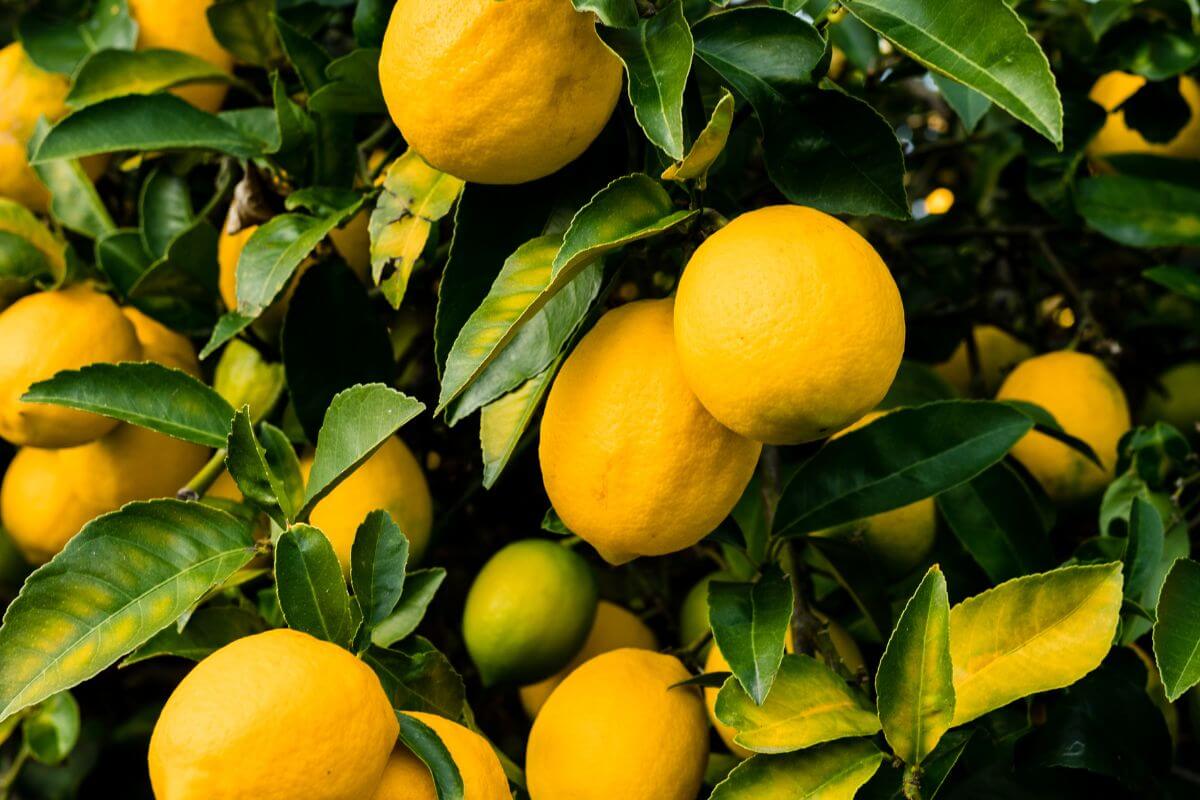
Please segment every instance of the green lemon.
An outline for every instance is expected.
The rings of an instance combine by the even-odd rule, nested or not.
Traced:
[[[1194,436],[1196,423],[1200,421],[1200,362],[1192,361],[1175,365],[1161,374],[1158,379],[1158,386],[1147,393],[1140,420],[1146,424],[1162,421],[1174,426],[1186,435]]]
[[[679,622],[681,644],[686,647],[692,645],[710,630],[707,601],[708,587],[713,580],[733,580],[732,576],[722,571],[718,571],[706,576],[696,583],[686,594],[681,607]],[[711,642],[706,644],[701,654],[706,654]]]
[[[572,550],[549,540],[527,539],[503,547],[482,567],[468,593],[463,621],[463,633],[466,647],[486,686],[501,683],[529,684],[542,680],[563,668],[583,645],[595,615],[597,603],[596,580],[585,560]]]

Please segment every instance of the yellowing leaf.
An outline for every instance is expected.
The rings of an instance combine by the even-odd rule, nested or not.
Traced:
[[[722,152],[727,142],[733,120],[734,104],[733,95],[726,89],[722,88],[722,94],[707,123],[682,161],[671,165],[661,175],[662,179],[682,182],[694,179],[700,189],[706,188],[706,180],[709,169]]]
[[[56,283],[62,280],[66,270],[65,244],[57,239],[52,232],[21,204],[5,198],[0,198],[0,232],[10,233],[26,241],[42,253],[51,270]]]
[[[480,417],[480,440],[484,471],[482,483],[486,489],[492,486],[510,459],[541,403],[561,362],[561,357],[542,372],[526,381],[514,390],[483,407]]]
[[[1110,649],[1122,602],[1122,577],[1120,563],[1068,567],[1014,579],[956,605],[950,611],[950,642],[956,703],[953,725],[960,725],[1030,694],[1068,686],[1096,668]]]
[[[859,789],[874,775],[882,761],[882,754],[866,739],[834,743],[796,753],[776,757],[755,756],[741,763],[713,791],[710,800],[852,800]]]

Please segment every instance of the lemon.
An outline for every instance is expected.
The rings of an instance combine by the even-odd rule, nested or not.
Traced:
[[[520,689],[519,698],[528,716],[533,719],[555,688],[575,669],[595,656],[621,648],[633,648],[649,650],[657,649],[657,640],[653,633],[638,616],[626,609],[601,599],[597,605],[594,621],[583,645],[567,665],[551,677]]]
[[[711,532],[732,509],[752,475],[761,447],[723,427],[703,408],[684,382],[673,341],[671,299],[633,302],[606,313],[566,360],[550,391],[542,421],[539,454],[545,487],[553,506],[568,528],[594,546],[606,560],[617,565],[640,555],[662,555],[689,547]]]
[[[709,748],[703,703],[694,687],[670,687],[692,676],[675,657],[627,647],[596,656],[572,672],[550,695],[534,722],[528,741],[526,759],[527,787],[532,800],[693,800],[700,790]]]
[[[1090,99],[1102,106],[1109,114],[1102,128],[1087,146],[1087,154],[1095,162],[1103,163],[1104,156],[1124,153],[1145,154],[1188,159],[1200,159],[1200,87],[1195,80],[1185,75],[1178,77],[1178,90],[1191,112],[1189,120],[1170,142],[1152,143],[1125,123],[1124,111],[1117,108],[1143,87],[1147,80],[1140,76],[1117,71],[1104,74],[1093,86],[1089,94]]]
[[[15,444],[39,447],[70,447],[96,439],[116,427],[116,420],[55,405],[22,402],[20,398],[33,383],[47,379],[62,370],[75,369],[97,362],[137,361],[143,356],[134,326],[108,296],[82,284],[58,291],[38,292],[20,299],[0,313],[0,426],[0,436]]]
[[[185,337],[133,307],[123,307],[122,312],[134,327],[135,334],[142,347],[142,356],[144,360],[154,362],[183,371],[197,378],[201,377],[200,366],[192,343]]]
[[[899,292],[887,267],[867,241],[842,222],[823,212],[799,206],[772,206],[743,214],[706,240],[690,259],[678,286],[674,322],[679,359],[686,381],[714,418],[746,437],[771,444],[795,444],[827,436],[855,421],[882,401],[899,367],[905,339],[904,312]]]
[[[523,183],[552,173],[577,158],[600,133],[616,105],[622,86],[622,65],[596,36],[594,15],[575,11],[570,0],[525,0],[499,3],[492,0],[401,0],[395,4],[382,46],[379,71],[386,105],[403,138],[432,166],[466,181],[495,184]]]
[[[45,212],[49,201],[49,193],[27,161],[27,147],[40,117],[44,116],[52,123],[66,114],[65,99],[69,89],[69,82],[66,76],[44,71],[34,64],[18,42],[0,49],[0,96],[5,99],[0,105],[0,196],[10,198],[37,212]]]
[[[225,72],[232,72],[233,56],[223,48],[213,35],[206,13],[213,0],[174,0],[168,3],[161,0],[129,0],[130,10],[139,27],[138,49],[171,49],[184,52],[207,61]],[[204,111],[214,113],[221,107],[228,88],[224,83],[199,83],[173,89],[173,93]]]
[[[1114,476],[1118,440],[1130,427],[1130,415],[1125,395],[1115,378],[1096,357],[1071,351],[1061,351],[1038,356],[1021,363],[1006,379],[997,395],[998,400],[1017,400],[1035,403],[1050,412],[1065,432],[1088,443],[1100,459],[1103,469],[1066,445],[1038,432],[1031,431],[1012,448],[1012,455],[1026,467],[1055,501],[1068,504],[1090,497],[1104,487]]]
[[[480,735],[457,723],[435,715],[418,712],[404,712],[429,727],[436,733],[448,751],[458,770],[463,782],[463,800],[511,800],[512,796],[502,767],[490,744]],[[437,800],[435,787],[428,768],[410,751],[402,745],[391,755],[372,800]]]
[[[507,545],[491,557],[476,576],[467,596],[463,620],[464,643],[486,686],[497,683],[527,683],[544,679],[563,668],[583,645],[596,614],[597,588],[591,569],[579,555],[561,544],[541,539],[527,539]]]
[[[711,631],[707,601],[709,585],[713,580],[724,581],[733,581],[733,577],[727,573],[720,571],[706,576],[692,586],[685,596],[680,613],[680,644],[686,647],[693,644]],[[711,642],[704,647],[704,653],[711,646]]]
[[[431,495],[423,472],[415,457],[399,438],[391,437],[347,478],[316,505],[309,520],[329,538],[344,570],[348,572],[351,547],[358,528],[371,511],[381,509],[388,512],[409,540],[411,561],[419,560],[429,542],[433,512]],[[304,458],[300,464],[306,481],[312,465],[312,458]]]
[[[300,632],[280,629],[242,638],[217,650],[199,663],[172,692],[154,728],[148,755],[153,791],[157,800],[295,800],[362,800],[370,797],[379,781],[398,734],[398,724],[388,699],[372,669],[343,649]]]
[[[93,518],[113,509],[106,508],[80,493],[85,476],[67,474],[58,467],[58,451],[33,448],[20,448],[9,464],[0,485],[0,522],[27,561],[35,565],[47,562],[65,546],[67,542]]]
[[[1200,362],[1190,361],[1170,367],[1158,377],[1157,384],[1147,394],[1142,408],[1141,419],[1148,424],[1159,421],[1168,423],[1188,435],[1196,435],[1196,425],[1200,420]]]
[[[972,332],[976,347],[981,388],[985,396],[991,397],[998,389],[1007,373],[1018,363],[1032,357],[1034,350],[1002,329],[992,325],[976,325]],[[936,372],[960,394],[966,396],[972,393],[972,373],[968,351],[968,342],[962,341],[949,359],[935,366]]]

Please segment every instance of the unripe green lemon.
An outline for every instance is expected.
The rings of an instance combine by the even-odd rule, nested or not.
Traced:
[[[528,684],[547,678],[565,666],[582,646],[591,627],[597,606],[597,589],[594,576],[585,561],[571,549],[547,540],[529,539],[512,543],[495,554],[479,572],[468,594],[463,621],[464,641],[485,685],[500,683]]]
[[[1148,424],[1160,421],[1168,423],[1187,435],[1196,435],[1196,423],[1200,421],[1200,361],[1190,361],[1175,365],[1162,373],[1158,378],[1158,386],[1148,392],[1140,416],[1141,421]]]
[[[681,607],[679,624],[681,645],[689,646],[711,630],[708,611],[707,599],[709,584],[714,580],[733,580],[732,576],[722,571],[718,571],[706,576],[696,583],[686,594]],[[706,653],[712,642],[706,644],[701,654]]]

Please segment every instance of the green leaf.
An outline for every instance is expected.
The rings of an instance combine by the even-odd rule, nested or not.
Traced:
[[[833,537],[813,537],[805,539],[805,555],[814,565],[818,571],[826,574],[844,590],[862,613],[864,622],[873,635],[882,641],[892,627],[892,612],[885,582],[879,579],[879,566],[866,550],[852,542]]]
[[[44,70],[70,75],[90,53],[106,49],[131,50],[136,42],[138,29],[129,12],[126,0],[113,0],[109,2],[95,4],[91,15],[85,18],[56,18],[47,6],[21,16],[17,29],[18,36],[32,61]]]
[[[1053,415],[1042,407],[1034,403],[1020,400],[1005,400],[1000,401],[1028,416],[1034,423],[1034,430],[1048,437],[1056,440],[1074,450],[1100,468],[1105,468],[1093,449],[1087,442],[1064,431]]]
[[[387,113],[379,80],[378,62],[381,52],[377,49],[357,49],[342,57],[331,62],[325,70],[330,81],[317,90],[308,100],[308,107],[311,111],[321,113],[351,113],[366,114]]]
[[[1067,567],[1011,580],[954,606],[950,613],[950,640],[956,702],[953,725],[958,726],[1030,694],[1068,686],[1097,667],[1109,650],[1117,627],[1122,599],[1122,577],[1119,563]]]
[[[464,800],[466,794],[462,777],[451,755],[433,729],[414,717],[401,713],[396,713],[400,724],[399,741],[423,762],[430,771],[438,800]]]
[[[50,277],[50,267],[43,253],[22,237],[0,230],[0,308],[5,307],[15,299],[31,290],[37,280]]]
[[[120,96],[95,104],[70,115],[51,129],[30,160],[35,165],[61,159],[73,159],[114,151],[210,150],[242,158],[252,158],[262,154],[262,143],[248,137],[220,118],[197,109],[185,101],[169,94]]]
[[[186,180],[165,170],[155,169],[143,185],[139,203],[142,242],[152,259],[162,259],[167,253],[169,244],[178,236],[192,226],[194,217],[189,188]]]
[[[22,399],[31,402],[48,403],[107,416],[157,431],[193,443],[215,448],[224,447],[234,411],[220,395],[187,373],[152,362],[135,363],[127,362],[118,364],[98,363],[80,369],[59,372],[50,379],[33,384]]]
[[[357,530],[351,548],[351,582],[355,597],[362,611],[364,628],[368,634],[391,614],[402,597],[409,554],[409,541],[387,511],[376,510],[369,513]]]
[[[126,298],[129,291],[149,268],[151,261],[143,246],[140,229],[117,229],[101,236],[96,242],[95,251],[96,264],[100,272],[110,281],[118,294]]]
[[[1162,587],[1157,608],[1157,618],[1153,630],[1153,646],[1155,658],[1168,699],[1174,701],[1190,688],[1200,682],[1200,563],[1182,557],[1173,564]]]
[[[1136,601],[1141,599],[1153,580],[1162,560],[1165,541],[1165,533],[1163,521],[1154,505],[1143,497],[1138,496],[1133,499],[1128,527],[1127,541],[1124,558],[1125,574],[1124,592],[1126,597]]]
[[[699,189],[706,188],[708,171],[724,150],[732,125],[734,110],[734,97],[728,90],[722,87],[720,97],[707,123],[683,159],[667,168],[661,175],[662,179],[683,182],[695,180]]]
[[[774,686],[764,702],[758,706],[734,679],[728,679],[718,695],[715,709],[717,718],[737,731],[733,741],[749,750],[761,753],[784,753],[843,738],[872,735],[880,730],[880,722],[875,712],[858,693],[828,667],[810,656],[789,654],[783,658]]]
[[[247,564],[255,554],[251,523],[204,505],[171,500],[132,503],[88,523],[51,562],[33,573],[8,609],[0,633],[0,658],[6,667],[0,673],[0,720],[92,677],[175,621],[205,594]]]
[[[275,546],[275,575],[279,604],[289,627],[344,647],[349,648],[354,635],[349,596],[339,562],[328,539],[319,529],[299,523],[287,529],[280,536]]]
[[[235,311],[231,311],[221,316],[214,327],[209,340],[199,353],[199,359],[205,359],[227,342],[235,337],[253,323],[255,318],[241,314]]]
[[[209,24],[217,41],[240,61],[253,65],[263,67],[277,63],[284,57],[270,14],[275,6],[275,0],[222,0],[209,6],[206,11]]]
[[[120,662],[123,668],[152,658],[166,656],[175,656],[198,662],[217,650],[238,639],[261,632],[266,629],[263,619],[253,611],[233,605],[214,605],[200,608],[193,613],[181,631],[175,626],[168,626]]]
[[[604,25],[623,28],[632,27],[638,23],[639,19],[638,11],[633,0],[572,0],[573,4],[578,12],[594,12]]]
[[[929,75],[940,93],[959,118],[968,133],[972,133],[985,114],[990,110],[992,103],[987,97],[975,90],[939,73],[934,72]]]
[[[901,613],[880,661],[876,676],[879,717],[885,738],[895,754],[908,765],[920,765],[935,748],[944,733],[949,729],[954,713],[955,700],[949,638],[949,603],[945,577],[936,564],[927,573]]]
[[[246,499],[263,508],[277,525],[284,528],[293,519],[302,501],[303,489],[298,460],[290,443],[279,430],[264,425],[264,432],[267,445],[265,449],[254,432],[248,407],[244,406],[235,414],[227,442],[225,463],[229,473]]]
[[[956,399],[958,393],[931,367],[922,363],[905,359],[901,361],[898,371],[887,394],[877,407],[878,410],[888,410],[902,407],[917,406],[940,400]]]
[[[793,595],[790,581],[776,566],[769,565],[755,583],[738,583],[722,581],[711,581],[708,588],[708,614],[717,646],[730,665],[731,671],[755,703],[762,704],[770,691],[783,657],[786,636],[793,609]]]
[[[1001,459],[1016,442],[1033,427],[1033,421],[1019,411],[997,402],[955,400],[932,403],[915,408],[896,410],[859,429],[832,440],[798,469],[783,489],[777,513],[776,533],[794,535],[820,530],[910,504],[963,483]]]
[[[542,402],[561,363],[559,358],[547,368],[507,394],[492,401],[483,407],[480,416],[480,441],[483,465],[482,485],[490,490],[513,455]]]
[[[1194,302],[1200,302],[1200,273],[1188,267],[1173,265],[1164,265],[1145,270],[1141,273],[1144,277]]]
[[[639,19],[631,28],[603,28],[599,30],[600,38],[623,61],[628,77],[628,93],[637,120],[648,139],[673,159],[680,160],[684,155],[683,98],[693,56],[693,40],[680,0],[673,0],[651,17]]]
[[[51,765],[58,764],[70,754],[79,739],[81,720],[79,705],[68,690],[56,694],[36,706],[25,719],[22,726],[24,742],[34,759],[41,763]]]
[[[977,91],[1057,145],[1062,145],[1062,104],[1048,60],[1019,17],[1003,0],[979,0],[971,5],[969,13],[964,13],[949,0],[848,0],[846,7],[853,15],[888,39],[918,62]]]
[[[1135,247],[1150,247],[1200,244],[1200,190],[1164,180],[1153,180],[1127,175],[1104,175],[1083,180],[1077,187],[1076,205],[1089,227],[1120,243]]]
[[[70,230],[93,239],[115,232],[116,226],[108,210],[101,199],[93,181],[78,161],[74,160],[48,161],[33,167],[39,178],[48,189],[51,195],[50,210],[52,217]],[[51,128],[50,124],[42,117],[38,123],[28,149],[34,152]]]
[[[614,180],[576,214],[559,244],[557,236],[542,236],[523,245],[506,261],[484,301],[465,322],[447,356],[436,414],[441,412],[468,387],[514,338],[521,327],[588,264],[621,246],[662,233],[696,214],[691,211],[675,211],[666,189],[644,174],[634,174]]]
[[[425,614],[429,605],[446,576],[446,571],[442,568],[429,568],[409,572],[405,578],[402,595],[392,612],[371,631],[371,642],[379,647],[389,647],[415,631]]]
[[[828,744],[801,752],[771,757],[757,755],[738,764],[722,782],[716,786],[709,800],[853,800],[857,792],[877,771],[884,758],[877,748],[865,739]]]
[[[16,279],[23,285],[34,278],[47,274],[55,285],[59,283],[67,276],[66,245],[59,239],[25,207],[7,198],[0,198],[0,234],[5,234],[3,254],[0,258],[0,274],[9,279]]]
[[[372,648],[362,655],[364,660],[376,673],[393,707],[399,711],[415,711],[436,714],[452,720],[460,720],[464,711],[465,691],[462,680],[445,656],[422,637],[415,637],[391,649]]]
[[[188,228],[171,240],[164,256],[151,264],[129,289],[130,300],[138,308],[176,331],[189,334],[199,334],[212,326],[217,295],[218,266],[217,262],[218,232],[206,219],[199,218]]]
[[[402,393],[381,384],[369,384],[352,387],[335,396],[327,409],[318,440],[312,468],[309,474],[304,506],[298,515],[298,519],[305,519],[315,505],[370,456],[391,436],[425,408],[424,404]]]
[[[132,51],[105,49],[92,54],[81,66],[74,78],[65,103],[77,109],[119,96],[152,94],[183,85],[201,82],[233,83],[236,79],[232,75],[207,61],[194,55],[174,50],[158,49]]]

